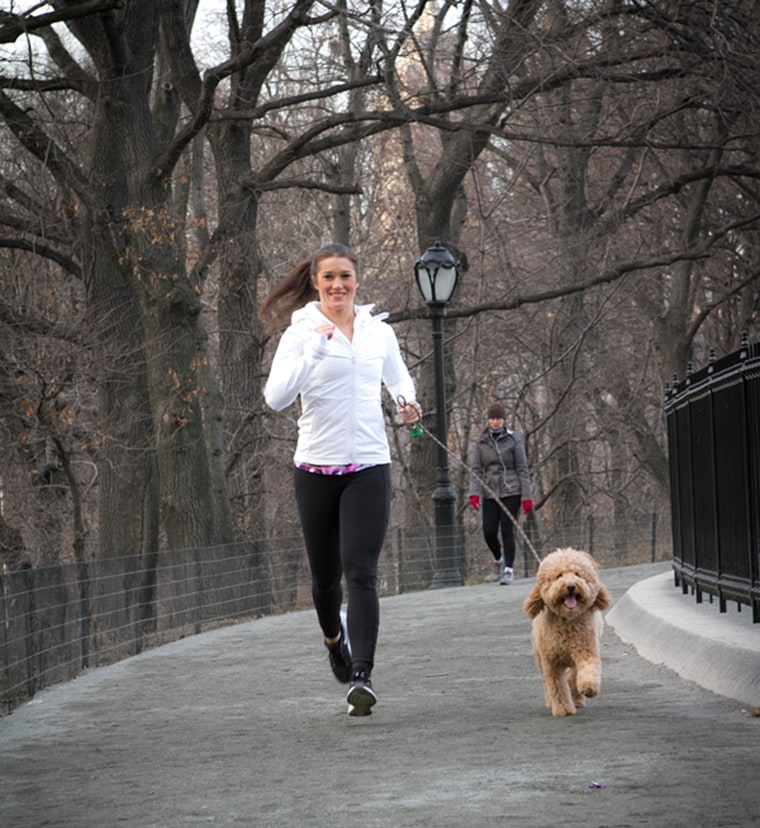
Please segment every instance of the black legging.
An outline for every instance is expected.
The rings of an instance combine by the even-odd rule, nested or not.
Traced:
[[[377,567],[389,520],[391,495],[390,465],[385,464],[344,475],[322,475],[295,469],[295,495],[312,575],[312,597],[321,629],[326,638],[334,638],[340,632],[340,613],[343,597],[341,578],[345,574],[348,593],[347,625],[354,670],[372,669],[379,628],[379,602],[377,592]]]
[[[514,524],[504,512],[497,501],[491,498],[482,500],[482,522],[484,538],[496,561],[500,559],[502,546],[499,541],[499,527],[501,530],[505,562],[506,567],[513,568],[516,550],[514,535]],[[501,498],[501,502],[513,517],[517,518],[521,503],[520,495]]]

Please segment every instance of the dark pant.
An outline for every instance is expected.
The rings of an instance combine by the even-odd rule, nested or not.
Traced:
[[[377,592],[377,567],[389,520],[391,495],[390,466],[386,464],[344,475],[322,475],[295,469],[295,496],[302,526],[305,544],[312,575],[312,595],[320,626],[325,637],[334,638],[340,630],[340,613],[343,597],[341,578],[345,575],[348,594],[347,624],[354,670],[372,669],[379,628],[379,602]]]
[[[499,560],[503,543],[505,566],[513,569],[516,549],[514,535],[514,524],[500,506],[498,501],[491,499],[483,499],[481,504],[483,533],[486,542],[493,555],[494,559]],[[521,504],[520,495],[501,498],[500,502],[516,520]],[[502,545],[499,541],[499,529],[501,529]]]

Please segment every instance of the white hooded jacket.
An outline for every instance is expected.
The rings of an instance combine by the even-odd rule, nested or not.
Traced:
[[[402,394],[408,403],[415,400],[415,386],[402,358],[394,330],[384,321],[388,314],[370,315],[374,304],[355,306],[354,334],[352,343],[336,328],[332,338],[314,332],[316,326],[329,320],[321,313],[319,301],[315,301],[292,313],[291,324],[283,334],[276,351],[264,392],[266,403],[275,410],[283,410],[301,396],[302,413],[298,420],[298,438],[294,461],[318,465],[383,464],[391,462],[381,396],[383,382],[395,401]]]

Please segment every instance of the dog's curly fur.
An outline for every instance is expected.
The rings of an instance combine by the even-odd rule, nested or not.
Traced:
[[[546,705],[554,716],[572,715],[585,704],[585,699],[598,695],[600,689],[601,669],[599,642],[604,622],[600,613],[611,606],[611,597],[606,587],[600,582],[598,566],[592,557],[585,552],[570,548],[561,548],[547,555],[540,563],[535,584],[525,600],[523,609],[532,620],[532,642],[534,655],[543,680]]]

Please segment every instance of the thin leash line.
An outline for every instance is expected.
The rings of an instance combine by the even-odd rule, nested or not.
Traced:
[[[521,537],[539,564],[541,563],[541,559],[530,540],[515,517],[511,513],[502,502],[498,495],[494,491],[482,478],[473,472],[471,468],[445,445],[418,419],[412,426],[418,426],[420,431],[429,437],[435,444],[444,449],[448,456],[466,469],[480,484],[482,488],[497,504],[502,511],[507,515]],[[403,396],[399,395],[397,402],[399,406],[404,407],[408,404]]]

